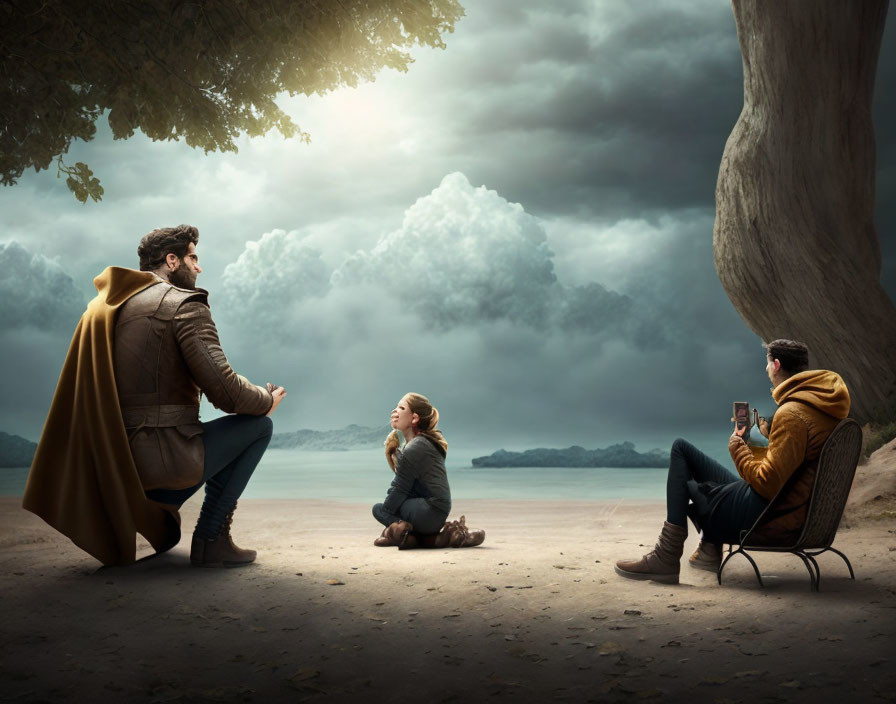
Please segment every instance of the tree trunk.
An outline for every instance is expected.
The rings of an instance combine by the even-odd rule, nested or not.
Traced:
[[[872,92],[888,2],[884,0],[734,0],[734,10],[744,67],[744,108],[725,146],[716,192],[717,213],[714,231],[715,266],[722,284],[739,314],[765,343],[777,338],[797,339],[808,344],[813,366],[840,372],[850,390],[853,418],[882,422],[896,418],[896,309],[880,284],[881,257],[873,219],[875,183],[875,148],[871,115]]]

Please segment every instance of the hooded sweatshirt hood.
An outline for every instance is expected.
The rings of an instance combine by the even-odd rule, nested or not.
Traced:
[[[805,403],[828,415],[841,420],[847,417],[850,409],[850,399],[848,391],[841,377],[834,372],[826,370],[808,370],[792,376],[773,389],[772,394],[774,400],[779,406],[788,401],[796,401]]]

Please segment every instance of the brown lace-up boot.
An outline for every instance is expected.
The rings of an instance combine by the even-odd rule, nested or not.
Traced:
[[[465,521],[465,516],[462,515],[458,520],[446,522],[439,536],[445,536],[438,547],[451,547],[453,548],[478,546],[484,542],[485,536],[485,530],[472,530],[467,527]]]
[[[388,534],[389,530],[388,526],[383,529],[383,530],[380,536],[374,540],[374,545],[380,547],[392,546],[394,544]]]
[[[466,526],[464,514],[457,521],[456,533],[452,538],[451,543],[452,547],[472,547],[477,546],[483,543],[485,538],[485,531],[480,529],[476,530],[470,529]]]
[[[226,517],[217,536],[212,541],[193,534],[190,559],[193,566],[210,567],[231,567],[242,566],[253,562],[256,558],[257,551],[242,549],[235,545],[230,534],[230,527],[232,523],[233,515],[232,510]]]
[[[691,567],[713,572],[717,572],[721,564],[722,558],[722,545],[707,542],[701,539],[697,549],[689,558],[688,562]]]
[[[644,555],[640,560],[632,561],[618,561],[615,566],[616,573],[629,579],[646,580],[675,584],[679,583],[680,559],[683,553],[683,547],[687,534],[687,527],[665,522],[654,550]]]
[[[392,524],[384,529],[379,538],[375,539],[374,545],[380,547],[393,546],[397,546],[401,549],[406,549],[416,547],[414,536],[410,535],[413,530],[413,525],[407,521],[402,520],[392,523]]]

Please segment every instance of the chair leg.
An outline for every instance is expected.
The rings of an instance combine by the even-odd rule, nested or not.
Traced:
[[[735,553],[729,548],[728,554],[725,558],[721,563],[717,571],[717,576],[718,584],[721,585],[722,581],[722,572],[724,567],[730,559]]]
[[[746,557],[753,567],[754,571],[759,582],[760,586],[764,588],[764,584],[762,580],[760,572],[757,565],[753,559],[745,550],[741,549],[741,553]]]
[[[734,546],[729,546],[729,552],[719,567],[717,574],[718,583],[721,585],[722,579],[722,572],[725,565],[735,554],[742,554],[751,563],[760,585],[762,588],[764,585],[758,567],[752,557],[744,550],[742,546],[738,546],[736,550],[730,549]]]
[[[811,585],[811,591],[818,591],[817,584],[816,576],[814,572],[811,564],[808,557],[804,553],[800,552],[794,552],[793,554],[797,555],[803,562],[807,569],[810,575]]]
[[[832,547],[828,547],[824,549],[819,551],[812,554],[816,556],[826,551],[830,551],[840,556],[846,564],[848,568],[850,575],[851,579],[855,580],[854,572],[850,562],[847,557],[843,553],[836,549]]]
[[[816,591],[820,591],[820,568],[817,561],[815,560],[813,555],[809,553],[804,553],[807,558],[809,559],[813,566],[815,571],[816,579],[815,583]]]

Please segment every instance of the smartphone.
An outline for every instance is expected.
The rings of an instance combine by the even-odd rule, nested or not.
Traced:
[[[733,416],[732,420],[736,423],[738,429],[746,428],[750,427],[750,404],[747,402],[733,402]]]

